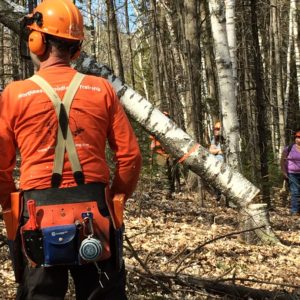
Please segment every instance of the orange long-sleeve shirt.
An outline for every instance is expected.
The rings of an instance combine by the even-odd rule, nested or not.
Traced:
[[[86,183],[93,182],[101,182],[108,183],[110,171],[105,158],[105,147],[107,139],[115,155],[116,168],[112,185],[112,193],[124,193],[129,197],[135,188],[141,168],[141,155],[135,135],[124,111],[112,87],[105,79],[93,76],[85,76],[74,98],[70,112],[69,125],[72,132],[78,155],[83,171]],[[58,123],[52,102],[40,88],[33,82],[29,80],[14,82],[8,85],[3,92],[0,104],[0,204],[4,204],[9,198],[9,194],[15,189],[12,174],[15,164],[16,148],[20,151],[22,160],[21,167],[20,188],[24,190],[33,189],[43,189],[51,187],[51,180]],[[76,71],[67,65],[59,63],[55,63],[42,68],[37,74],[46,79],[62,99],[68,86]],[[76,185],[67,155],[66,153],[61,188]]]

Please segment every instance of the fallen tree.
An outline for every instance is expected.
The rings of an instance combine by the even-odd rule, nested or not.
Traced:
[[[211,280],[185,274],[177,274],[157,271],[155,270],[149,270],[151,273],[147,272],[140,268],[127,264],[126,269],[130,272],[136,273],[141,277],[146,279],[151,279],[151,282],[156,282],[160,284],[164,283],[168,290],[164,289],[166,292],[171,293],[173,292],[171,288],[172,284],[177,285],[195,290],[203,290],[210,294],[218,295],[227,299],[255,299],[259,300],[274,299],[280,300],[297,299],[298,295],[290,294],[282,290],[272,291],[247,287],[234,283],[225,283],[220,280]],[[232,278],[231,281],[235,281],[246,282],[246,279],[236,279]],[[282,288],[291,287],[281,284]],[[294,288],[299,288],[296,286],[292,286]]]
[[[142,96],[125,84],[117,77],[113,73],[106,65],[98,63],[82,51],[80,58],[74,64],[74,68],[83,73],[90,74],[103,77],[110,81],[118,95],[123,106],[126,112],[146,130],[156,137],[161,143],[168,153],[185,165],[192,171],[201,177],[203,181],[217,188],[227,197],[236,204],[243,213],[243,224],[247,224],[247,228],[254,228],[264,225],[264,228],[255,231],[256,235],[260,241],[271,243],[278,243],[278,240],[272,232],[267,213],[265,204],[255,204],[259,196],[259,189],[250,182],[241,174],[225,163],[219,161],[213,156],[203,147],[195,142],[192,137],[186,133]],[[6,0],[0,0],[0,22],[16,33],[20,35],[20,29],[16,22],[25,12],[24,8],[15,4],[13,5]]]

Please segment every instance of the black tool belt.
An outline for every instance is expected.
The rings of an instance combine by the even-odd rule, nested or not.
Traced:
[[[32,190],[24,191],[24,198],[25,202],[23,215],[26,217],[28,216],[26,202],[29,200],[35,200],[37,206],[74,203],[88,202],[92,199],[97,201],[99,212],[105,217],[109,216],[109,213],[105,199],[105,190],[106,184],[99,182],[97,183],[91,183],[78,186],[71,187],[65,188],[51,188],[40,190]]]
[[[106,185],[103,183],[92,183],[88,184],[66,188],[52,188],[41,190],[30,190],[24,192],[24,200],[23,225],[21,228],[21,234],[23,250],[31,266],[77,265],[104,260],[111,256],[110,243],[110,235],[111,221],[105,197],[105,189]]]

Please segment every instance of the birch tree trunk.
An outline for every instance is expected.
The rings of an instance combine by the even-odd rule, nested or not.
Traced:
[[[278,147],[277,158],[279,163],[281,154],[285,146],[285,126],[284,119],[283,98],[282,75],[282,67],[280,53],[280,46],[278,28],[279,17],[277,0],[271,0],[272,21],[273,19],[272,25],[274,44],[275,62],[276,84],[276,92],[278,120],[278,129],[279,133],[278,140]]]
[[[293,11],[294,7],[293,6],[293,1],[295,4],[295,1],[291,0],[290,4],[289,15],[289,23],[288,42],[287,54],[286,65],[286,85],[284,97],[284,116],[285,124],[287,124],[288,109],[290,101],[289,100],[290,84],[291,66],[290,68],[291,60],[291,53],[293,42]]]
[[[226,146],[225,146],[227,162],[236,170],[240,170],[240,148],[239,150],[240,139],[239,128],[236,103],[237,105],[231,62],[228,45],[225,24],[226,26],[225,17],[225,9],[223,1],[213,0],[209,0],[209,6],[211,17],[212,31],[214,42],[215,55],[217,68],[220,96],[222,116],[222,122]]]
[[[232,73],[234,84],[236,97],[237,95],[237,68],[236,47],[236,40],[235,19],[235,0],[225,0],[226,10],[226,27],[230,57],[232,68]]]
[[[298,89],[298,93],[299,109],[300,107],[300,54],[299,35],[298,24],[297,13],[296,0],[291,0],[291,6],[293,9],[293,37],[295,53],[296,68],[297,80]],[[300,8],[298,6],[298,13]]]

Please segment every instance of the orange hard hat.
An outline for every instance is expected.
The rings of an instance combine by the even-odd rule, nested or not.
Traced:
[[[219,121],[215,123],[214,128],[221,129],[221,121],[220,123]]]
[[[83,24],[83,19],[79,9],[75,6],[71,0],[44,0],[34,9],[32,14],[26,16],[27,20],[27,27],[31,30],[55,36],[62,38],[80,41],[84,39]]]

